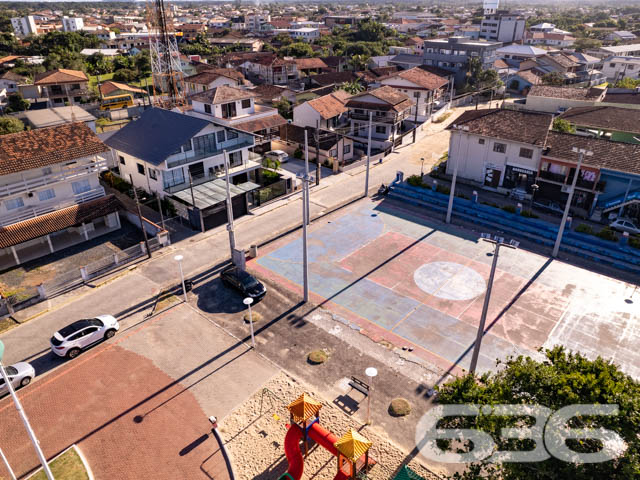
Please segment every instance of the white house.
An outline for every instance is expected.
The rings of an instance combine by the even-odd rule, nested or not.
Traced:
[[[535,182],[540,160],[553,119],[552,115],[497,109],[480,110],[463,112],[448,128],[451,132],[446,174],[452,175],[457,166],[457,177],[488,188],[503,192],[516,188],[530,192],[530,188]]]
[[[535,85],[531,87],[526,99],[526,109],[531,111],[551,113],[556,113],[560,110],[565,110],[572,107],[581,107],[592,106],[603,101],[606,94],[606,89],[596,88],[576,88],[560,87],[545,85]]]
[[[621,80],[623,78],[629,78],[636,79],[640,78],[640,57],[628,57],[612,56],[603,60],[603,64],[602,71],[606,78],[615,81]]]
[[[80,31],[84,29],[84,22],[82,18],[78,17],[70,17],[64,16],[62,19],[62,25],[63,31],[67,32],[71,32]]]
[[[26,16],[24,17],[17,17],[11,18],[11,22],[14,33],[17,37],[21,38],[25,37],[29,35],[37,35],[37,27],[33,16]]]
[[[239,86],[239,81],[236,79],[226,75],[212,71],[204,70],[206,71],[189,76],[184,79],[188,95],[202,92],[221,86]]]
[[[6,90],[8,95],[19,91],[19,85],[26,83],[26,77],[16,74],[10,71],[0,74],[0,90]]]
[[[293,112],[293,124],[303,127],[308,127],[326,129],[333,128],[348,123],[347,109],[345,105],[350,95],[343,90],[338,90],[331,93],[308,101],[294,107]]]
[[[117,201],[111,196],[106,196],[98,177],[99,173],[108,168],[109,148],[83,123],[69,123],[53,127],[38,129],[0,136],[0,268],[4,269],[91,239],[120,227]]]

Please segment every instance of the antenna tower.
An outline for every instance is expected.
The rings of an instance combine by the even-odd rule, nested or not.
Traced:
[[[180,108],[186,105],[184,77],[180,62],[180,54],[178,48],[172,19],[164,0],[148,0],[147,7],[150,52],[153,82],[153,106],[167,109]]]

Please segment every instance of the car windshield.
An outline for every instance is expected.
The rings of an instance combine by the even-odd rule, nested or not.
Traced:
[[[85,319],[74,322],[66,327],[62,328],[59,332],[62,337],[65,338],[82,329],[90,325],[88,320]]]
[[[18,371],[15,367],[11,366],[6,366],[5,369],[6,374],[10,376],[16,375],[18,372]]]
[[[249,274],[245,272],[243,272],[239,274],[239,279],[244,287],[246,288],[250,288],[254,287],[258,285],[258,281],[254,277]]]

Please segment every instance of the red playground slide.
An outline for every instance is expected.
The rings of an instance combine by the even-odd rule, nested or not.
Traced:
[[[288,473],[290,478],[294,480],[300,480],[302,476],[304,468],[304,462],[300,446],[300,442],[303,438],[303,432],[298,426],[291,425],[285,437],[284,450],[289,466]],[[322,427],[316,421],[309,430],[309,436],[312,440],[335,456],[337,456],[338,452],[334,445],[339,440],[334,434]],[[339,472],[333,480],[339,480],[346,479],[345,475]]]

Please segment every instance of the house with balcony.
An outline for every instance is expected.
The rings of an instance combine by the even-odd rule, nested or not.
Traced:
[[[37,74],[34,80],[34,85],[41,88],[42,96],[48,100],[48,107],[54,107],[83,103],[88,101],[91,95],[87,77],[84,72],[80,71],[64,69],[59,69]]]
[[[120,228],[117,199],[106,195],[99,181],[99,173],[107,169],[110,156],[109,149],[86,124],[79,122],[0,136],[0,269],[5,269],[91,239]]]
[[[345,105],[351,95],[343,90],[336,90],[336,91],[300,104],[293,108],[293,124],[302,127],[308,127],[324,129],[330,129],[345,125],[350,122],[347,114],[348,110]]]
[[[213,70],[205,70],[201,72],[184,78],[188,96],[190,95],[202,92],[221,86],[239,86],[242,84],[238,79],[226,74],[217,72]]]
[[[296,61],[291,58],[281,58],[274,54],[269,55],[261,55],[248,59],[241,65],[244,72],[254,78],[259,83],[266,83],[272,85],[286,85],[291,82],[298,80],[299,76]]]
[[[213,121],[217,124],[233,127],[238,130],[253,134],[255,150],[265,152],[271,150],[271,140],[278,138],[280,126],[286,124],[286,120],[278,114],[278,109],[256,103],[257,94],[250,90],[226,86],[221,86],[191,96],[192,109],[188,114],[207,120]]]
[[[217,119],[198,112],[187,114],[156,108],[151,108],[144,111],[138,120],[131,122],[107,139],[105,143],[111,148],[121,177],[135,186],[163,198],[169,198],[179,208],[187,208],[194,228],[205,230],[226,222],[225,203],[225,151],[228,159],[235,216],[247,213],[249,199],[246,194],[257,188],[257,172],[261,166],[260,158],[248,150],[254,147],[254,135],[221,123]]]
[[[381,151],[393,148],[401,138],[401,136],[412,128],[412,124],[406,122],[411,119],[410,112],[414,102],[405,94],[390,86],[383,86],[376,89],[355,95],[348,99],[345,105],[348,110],[348,116],[350,120],[350,135],[354,140],[356,147],[365,150],[368,143],[370,112],[372,117],[371,148],[376,151]]]

